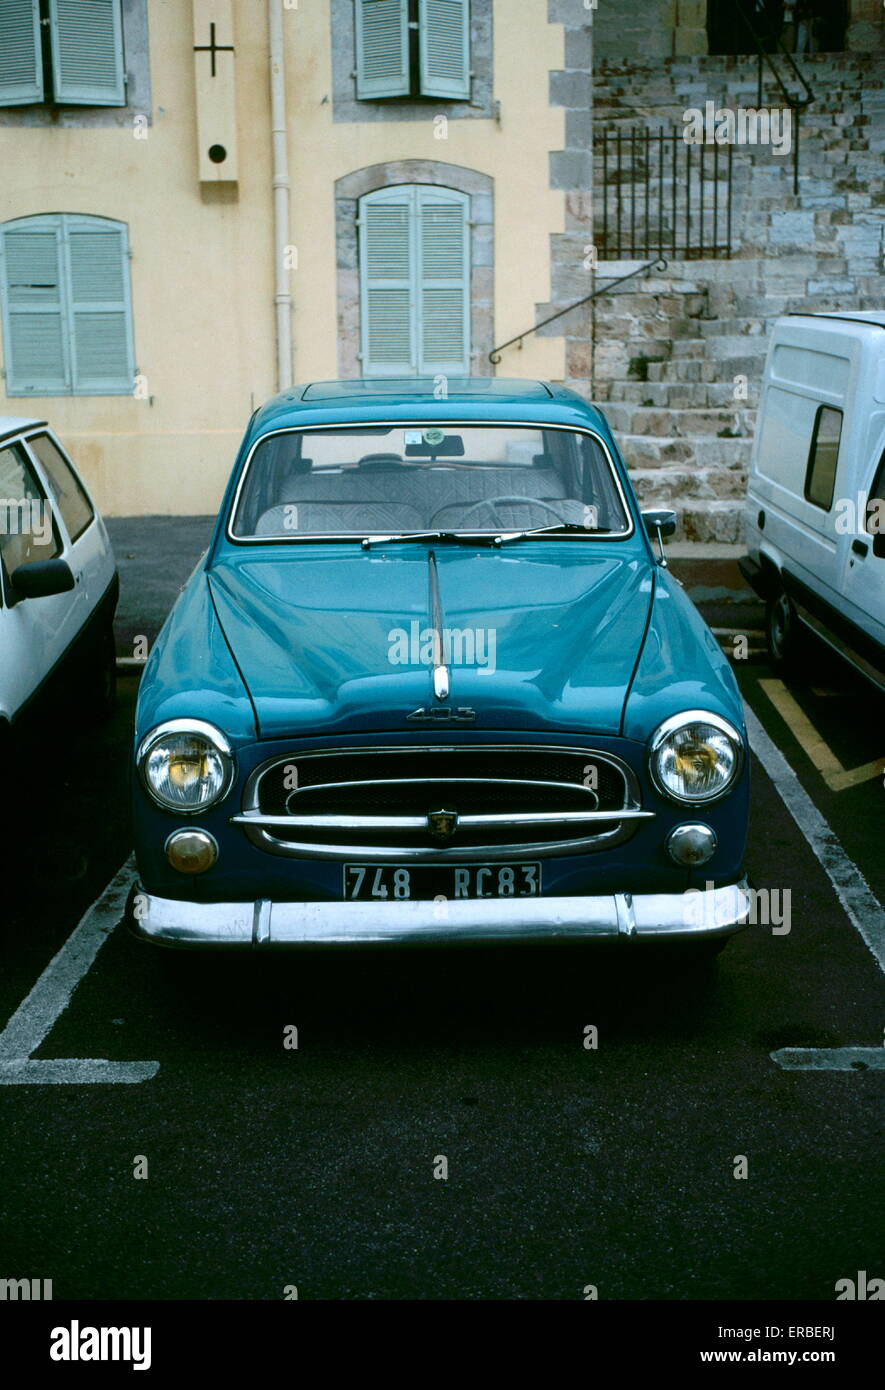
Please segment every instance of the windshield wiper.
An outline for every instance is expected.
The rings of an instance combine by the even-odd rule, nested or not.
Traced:
[[[578,523],[565,522],[559,524],[501,534],[494,538],[494,544],[499,545],[512,541],[534,536],[565,534],[578,534],[589,535],[610,533],[611,528],[603,527],[588,527]]]
[[[481,535],[451,531],[426,531],[424,532],[408,532],[379,536],[372,536],[364,537],[361,542],[362,548],[367,549],[375,545],[396,542],[418,541],[425,540],[466,542],[472,544],[482,542],[489,544],[497,543],[498,538],[491,534]]]
[[[408,532],[387,535],[363,537],[361,544],[364,550],[378,544],[398,542],[433,540],[499,546],[507,542],[534,536],[565,534],[576,534],[589,535],[610,533],[610,528],[600,527],[587,527],[582,524],[568,522],[537,528],[500,534],[448,531],[436,531]]]

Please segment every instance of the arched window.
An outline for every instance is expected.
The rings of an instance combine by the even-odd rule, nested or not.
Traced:
[[[52,214],[19,219],[0,225],[0,298],[2,306],[6,385],[7,395],[103,395],[132,393],[134,376],[127,228],[123,223],[97,217],[69,214]]]
[[[400,185],[368,193],[359,201],[359,251],[362,371],[364,375],[462,375],[470,372],[470,315],[469,196],[450,189],[429,185]]]

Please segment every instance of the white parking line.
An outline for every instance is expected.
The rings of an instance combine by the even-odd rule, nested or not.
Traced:
[[[770,1055],[783,1069],[796,1070],[827,1070],[856,1071],[885,1069],[885,1048],[864,1047],[827,1048],[784,1048]]]
[[[858,868],[848,856],[834,832],[802,786],[794,771],[765,731],[755,714],[747,706],[745,713],[752,748],[830,880],[849,919],[873,955],[880,969],[885,973],[885,912]]]
[[[101,947],[121,917],[129,890],[136,877],[134,859],[130,857],[87,911],[76,928],[49,964],[0,1034],[0,1085],[135,1083],[149,1079],[160,1069],[156,1061],[114,1062],[104,1059],[71,1059],[31,1060],[33,1055],[69,1004],[74,992],[91,967]]]
[[[829,878],[849,920],[872,954],[881,971],[885,972],[885,912],[858,868],[848,856],[837,837],[751,709],[745,705],[745,715],[751,746],[813,852]],[[785,1069],[834,1070],[880,1069],[885,1061],[885,1049],[847,1047],[837,1049],[787,1048],[771,1053],[772,1060]]]

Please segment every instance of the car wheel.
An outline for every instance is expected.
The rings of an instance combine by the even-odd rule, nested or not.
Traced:
[[[807,651],[807,641],[805,633],[792,601],[782,588],[769,598],[766,608],[766,636],[769,659],[777,674],[800,676],[803,672]]]

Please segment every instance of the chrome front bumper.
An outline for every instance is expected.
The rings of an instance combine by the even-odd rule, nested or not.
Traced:
[[[231,948],[431,942],[538,940],[594,938],[692,941],[727,936],[747,925],[750,914],[750,890],[745,879],[737,883],[700,893],[668,894],[614,894],[595,896],[476,899],[444,902],[423,900],[395,902],[241,902],[201,904],[157,897],[135,888],[127,907],[126,922],[137,937],[157,944],[182,948]]]

